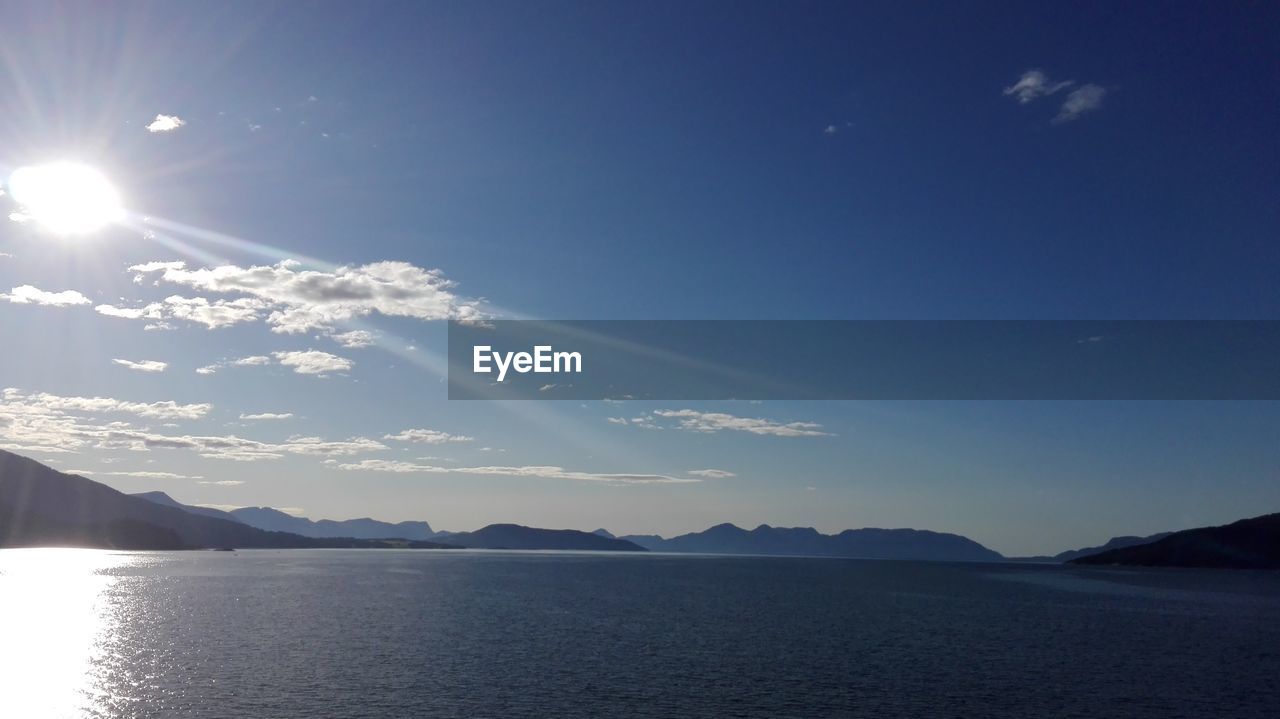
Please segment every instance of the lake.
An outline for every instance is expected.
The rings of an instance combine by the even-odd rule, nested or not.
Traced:
[[[709,556],[458,551],[322,550],[143,553],[39,549],[0,551],[0,716],[9,717],[685,717],[1280,717],[1280,573]]]

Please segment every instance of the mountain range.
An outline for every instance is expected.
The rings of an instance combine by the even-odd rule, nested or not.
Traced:
[[[583,532],[576,530],[539,529],[512,524],[492,524],[473,532],[447,533],[441,540],[465,548],[494,549],[533,549],[556,550],[612,551],[647,551],[644,547],[625,539],[606,537],[593,532]]]
[[[667,539],[657,535],[616,536],[603,527],[592,532],[535,528],[512,524],[493,524],[471,532],[438,532],[423,520],[392,523],[366,518],[346,520],[310,520],[267,507],[245,507],[229,511],[183,504],[161,491],[128,495],[82,476],[63,473],[30,459],[0,449],[0,546],[77,546],[131,549],[255,548],[404,548],[626,551],[993,562],[1007,561],[1002,555],[960,535],[913,529],[851,529],[827,536],[812,528],[781,528],[763,524],[750,531],[728,523]],[[1053,556],[1016,558],[1012,560],[1162,566],[1280,568],[1280,513],[1223,525],[1141,537],[1119,536],[1102,545],[1066,551]]]
[[[619,537],[654,551],[692,553],[712,553],[842,557],[876,559],[905,559],[951,561],[1003,561],[1003,556],[970,539],[958,535],[913,529],[849,529],[833,535],[823,534],[812,528],[784,528],[761,525],[749,531],[732,524],[720,524],[703,531],[666,539],[653,535],[636,535]]]
[[[1057,563],[1069,562],[1075,559],[1096,554],[1110,550],[1152,543],[1170,535],[1173,532],[1162,532],[1147,536],[1124,536],[1114,537],[1102,545],[1064,551],[1052,556],[1043,555],[1039,556],[1017,557],[1010,557],[1009,561]]]
[[[609,551],[645,551],[642,547],[624,541],[605,539],[594,534],[573,530],[548,530],[512,524],[493,524],[472,532],[453,533],[433,531],[426,521],[411,521],[391,523],[365,518],[346,520],[314,520],[296,516],[268,507],[245,507],[228,511],[179,503],[164,492],[153,491],[131,495],[157,504],[275,532],[285,532],[317,539],[349,538],[371,540],[404,540],[422,542],[435,538],[439,547],[491,549]]]
[[[1173,533],[1149,544],[1118,548],[1071,560],[1074,564],[1160,566],[1256,569],[1280,569],[1280,512],[1237,521],[1226,525],[1192,529]]]
[[[267,531],[239,522],[133,497],[78,475],[63,473],[30,459],[0,449],[0,546],[78,546],[132,549],[182,549],[236,547],[253,548],[313,548],[330,547],[375,548],[405,546],[426,548],[444,545],[424,542],[389,542],[349,538],[319,539],[283,532]]]
[[[134,496],[202,515],[243,523],[260,529],[287,532],[315,538],[351,537],[370,539],[396,538],[423,541],[430,540],[462,548],[493,549],[602,551],[647,551],[718,554],[751,554],[785,556],[817,556],[886,559],[915,559],[945,561],[1003,561],[1002,555],[962,536],[915,529],[850,529],[835,535],[824,535],[811,528],[778,528],[762,525],[751,531],[727,523],[698,532],[667,539],[657,535],[633,535],[618,537],[602,527],[591,532],[544,529],[512,524],[493,524],[471,532],[435,532],[426,521],[390,523],[365,518],[350,520],[310,520],[267,507],[247,507],[227,511],[178,503],[163,492],[146,492]]]
[[[296,516],[268,507],[244,507],[226,511],[213,508],[179,503],[164,492],[152,491],[132,495],[161,505],[173,507],[197,514],[238,522],[264,530],[286,532],[314,538],[352,538],[375,539],[396,538],[409,540],[426,541],[434,538],[438,535],[426,521],[410,521],[391,523],[365,518],[346,520],[314,520]]]

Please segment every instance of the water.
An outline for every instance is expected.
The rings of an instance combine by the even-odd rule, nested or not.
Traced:
[[[1280,573],[1102,569],[810,559],[528,553],[316,550],[167,553],[119,553],[78,550],[3,550],[0,561],[0,716],[9,717],[663,717],[1280,717]]]

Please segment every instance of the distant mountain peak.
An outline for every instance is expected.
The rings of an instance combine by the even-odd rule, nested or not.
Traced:
[[[137,493],[132,496],[140,497],[158,503],[175,505],[180,504],[164,491],[152,491]]]
[[[643,546],[624,539],[603,536],[594,532],[534,528],[515,524],[504,523],[489,525],[473,532],[462,532],[449,535],[447,541],[451,544],[470,548],[524,550],[630,551],[646,551]]]
[[[702,531],[666,539],[653,535],[631,535],[620,537],[641,545],[652,551],[724,554],[751,554],[785,556],[818,556],[864,558],[960,561],[1004,561],[1002,556],[974,541],[959,535],[912,529],[848,529],[833,535],[822,534],[813,527],[778,527],[762,524],[749,531],[730,523],[721,523]]]
[[[86,477],[62,472],[20,455],[0,451],[0,546],[68,546],[147,550],[241,547],[247,548],[368,547],[404,546],[346,538],[322,540],[281,532],[265,531],[245,524],[216,509],[183,506],[163,492],[148,492],[141,496],[128,495]],[[442,546],[421,541],[410,546]]]

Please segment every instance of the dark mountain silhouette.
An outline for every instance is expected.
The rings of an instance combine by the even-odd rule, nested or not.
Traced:
[[[669,539],[647,535],[622,536],[652,551],[674,552],[822,556],[883,559],[943,560],[951,561],[1004,561],[1002,555],[962,536],[916,529],[850,529],[834,535],[824,535],[811,528],[779,528],[763,525],[749,531],[731,524],[720,524],[701,532],[682,535]]]
[[[536,550],[642,551],[646,551],[643,547],[622,539],[604,537],[597,534],[575,530],[563,530],[541,529],[512,524],[492,524],[473,532],[451,533],[442,539],[450,544],[470,548]]]
[[[154,503],[176,508],[192,513],[222,519],[239,523],[244,523],[228,512],[213,508],[182,504],[175,500],[163,491],[151,491],[133,494],[129,496],[145,499]]]
[[[652,551],[667,551],[660,548],[666,540],[662,537],[658,535],[624,535],[619,538],[632,542]]]
[[[0,547],[82,547],[130,550],[175,550],[191,548],[177,532],[154,524],[128,519],[118,519],[89,522],[67,522],[54,520],[39,514],[12,511],[6,506],[0,506]]]
[[[1153,543],[1115,549],[1071,560],[1077,564],[1280,569],[1280,512],[1238,521],[1227,525],[1192,529],[1173,533]]]
[[[397,538],[421,541],[433,539],[438,535],[426,521],[410,521],[392,523],[366,518],[343,520],[315,520],[294,516],[270,507],[245,507],[233,510],[229,513],[234,519],[259,529],[290,532],[304,536],[321,538],[349,537],[369,539]]]
[[[1045,555],[1024,557],[1011,557],[1008,561],[1037,562],[1067,562],[1082,557],[1088,556],[1110,550],[1152,543],[1170,535],[1173,532],[1163,532],[1143,537],[1135,536],[1125,536],[1113,537],[1104,545],[1064,551],[1052,556]]]
[[[0,546],[75,546],[138,549],[215,548],[227,547],[258,548],[356,547],[367,548],[398,546],[435,547],[442,545],[423,542],[393,543],[354,539],[319,539],[279,532],[268,532],[240,523],[195,513],[132,496],[80,476],[63,473],[30,459],[0,449]]]
[[[596,528],[592,533],[600,536],[612,539],[616,539],[617,537],[606,529],[604,528]]]

